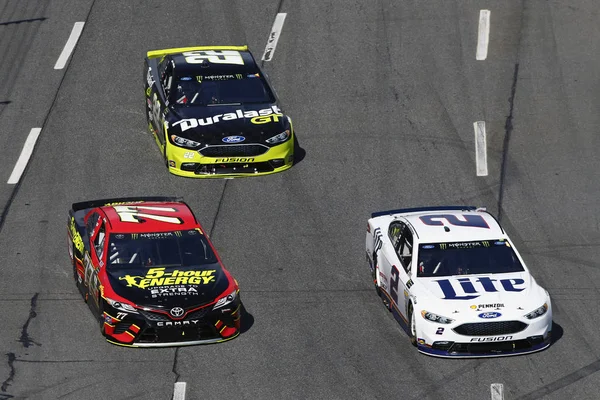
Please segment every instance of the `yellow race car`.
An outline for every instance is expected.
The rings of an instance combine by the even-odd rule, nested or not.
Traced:
[[[291,118],[282,112],[273,89],[246,46],[205,46],[149,51],[145,57],[144,78],[148,126],[158,145],[169,171],[173,174],[188,177],[236,177],[276,173],[290,168],[294,161],[294,133]]]

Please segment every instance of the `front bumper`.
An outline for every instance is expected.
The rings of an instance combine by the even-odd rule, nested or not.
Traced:
[[[514,318],[510,320],[493,322],[469,321],[456,322],[450,325],[446,325],[422,321],[422,329],[418,329],[417,347],[420,352],[432,356],[452,358],[485,357],[494,357],[524,354],[540,351],[550,346],[551,342],[552,316],[551,309],[546,314],[534,320],[528,320],[524,318]],[[460,325],[492,324],[496,323],[503,327],[504,331],[466,334],[457,334],[456,330],[461,331]],[[511,325],[525,327],[515,333],[506,329]]]
[[[270,148],[265,152],[259,155],[239,156],[228,155],[224,150],[223,155],[215,156],[206,156],[197,151],[181,148],[168,143],[166,155],[169,172],[175,175],[196,178],[214,178],[237,177],[265,175],[281,172],[290,168],[294,161],[294,138],[293,132],[289,139],[285,142]],[[217,146],[226,151],[228,146]]]
[[[182,320],[174,320],[168,314],[152,311],[141,311],[137,314],[108,311],[104,311],[104,319],[103,330],[107,341],[113,344],[131,347],[162,347],[185,346],[216,343],[230,340],[238,336],[240,331],[240,312],[241,304],[237,303],[225,312],[221,310],[209,310],[212,306],[188,311]]]

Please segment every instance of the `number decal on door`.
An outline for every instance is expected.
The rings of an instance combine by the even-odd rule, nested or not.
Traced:
[[[395,265],[392,267],[390,281],[390,294],[393,300],[396,304],[397,306],[398,302],[398,295],[399,275],[399,271]]]

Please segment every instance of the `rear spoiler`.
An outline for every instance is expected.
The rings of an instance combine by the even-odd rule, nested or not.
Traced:
[[[80,210],[93,208],[110,205],[123,204],[133,203],[150,202],[179,202],[183,200],[181,197],[175,197],[156,196],[152,197],[126,197],[106,199],[96,200],[74,203],[72,205],[72,210],[75,212]]]
[[[397,214],[402,213],[419,212],[432,211],[473,211],[479,209],[474,206],[433,206],[431,207],[424,207],[412,208],[398,209],[385,211],[375,212],[371,214],[371,218],[387,215]]]
[[[248,51],[248,45],[241,46],[204,46],[192,47],[174,48],[159,50],[147,51],[147,59],[155,58],[168,55],[169,54],[175,54],[190,51],[223,50],[227,50]]]

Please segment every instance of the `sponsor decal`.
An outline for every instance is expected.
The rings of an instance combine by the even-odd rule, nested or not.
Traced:
[[[496,312],[485,312],[479,314],[478,317],[484,319],[491,319],[500,317],[503,314]]]
[[[514,337],[511,335],[509,336],[487,337],[477,338],[472,338],[471,337],[470,342],[488,342],[503,341],[507,341],[512,339]]]
[[[157,322],[156,325],[160,327],[171,326],[180,326],[191,325],[195,325],[199,323],[199,320],[188,320],[186,321],[173,321]]]
[[[244,136],[228,136],[223,138],[222,137],[222,142],[227,143],[240,143],[246,140]]]
[[[151,72],[151,68],[149,67],[147,71],[147,78],[146,76],[148,86],[151,87],[155,82],[152,76]]]
[[[253,124],[264,124],[272,122],[278,122],[279,118],[283,116],[283,114],[269,114],[271,115],[253,117],[250,121]]]
[[[83,253],[84,249],[84,244],[81,236],[76,227],[75,221],[74,217],[71,217],[71,222],[70,220],[69,228],[73,241],[73,243],[76,249],[81,253]]]
[[[198,285],[193,285],[191,286],[165,286],[161,287],[153,288],[149,290],[152,298],[164,297],[177,296],[183,296],[198,295]]]
[[[181,77],[180,80],[183,81],[191,81],[192,79],[192,77],[188,77],[190,76],[186,77]]]
[[[438,284],[444,295],[444,299],[455,300],[471,300],[479,297],[482,290],[485,292],[497,292],[501,291],[512,292],[520,292],[526,289],[518,286],[524,285],[525,281],[521,278],[495,279],[488,277],[480,277],[475,279],[470,278],[448,279],[443,279],[434,281]]]
[[[406,284],[407,288],[410,289],[414,283],[412,280],[413,279],[409,279]]]
[[[426,343],[425,339],[419,338],[418,337],[417,342],[422,345],[426,344]]]
[[[125,280],[128,287],[136,287],[142,289],[153,287],[171,286],[180,285],[204,285],[215,282],[215,274],[216,270],[191,270],[185,271],[175,270],[171,272],[166,272],[164,267],[158,268],[150,268],[147,272],[145,276],[126,275],[118,278],[121,280]],[[176,292],[186,291],[193,288],[178,287]]]
[[[250,163],[254,162],[255,158],[254,157],[250,158],[236,157],[230,157],[226,158],[217,158],[216,161],[218,163]]]
[[[436,246],[432,245],[424,245],[423,244],[422,249],[432,249]]]
[[[492,303],[490,304],[485,304],[471,305],[470,308],[475,310],[478,309],[495,308],[497,309],[505,307],[506,306],[502,303]]]
[[[269,121],[261,122],[264,120],[256,120],[259,122],[251,122],[257,124],[271,122],[271,118],[278,118],[278,116],[282,116],[282,113],[278,106],[274,105],[269,108],[258,110],[248,110],[246,111],[238,109],[230,113],[218,114],[209,117],[194,119],[196,118],[184,119],[174,122],[171,126],[180,126],[181,132],[184,132],[190,129],[196,128],[199,126],[208,126],[220,122],[240,119],[262,117],[269,118]]]
[[[173,168],[177,167],[176,166],[176,164],[174,160],[169,160],[169,166]]]

